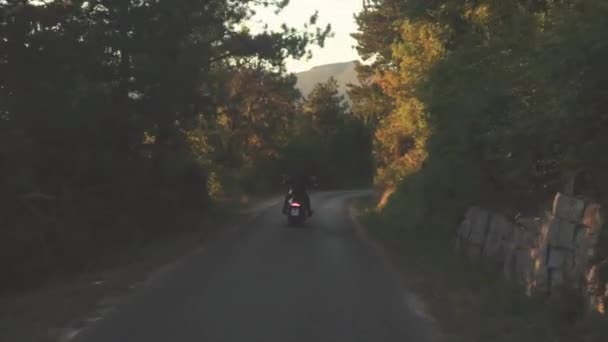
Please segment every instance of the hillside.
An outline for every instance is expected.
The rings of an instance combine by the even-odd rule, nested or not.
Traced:
[[[316,84],[327,81],[332,76],[337,80],[340,87],[341,93],[346,94],[347,86],[348,83],[357,83],[357,75],[355,69],[355,61],[349,62],[330,64],[318,66],[304,72],[295,74],[298,78],[297,88],[302,92],[303,96],[307,96],[313,89]]]

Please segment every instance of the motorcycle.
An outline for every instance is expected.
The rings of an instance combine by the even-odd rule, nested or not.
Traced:
[[[295,194],[293,189],[289,189],[288,198],[283,208],[283,212],[287,217],[287,222],[289,226],[299,225],[304,223],[311,214],[312,216],[312,211],[309,216],[306,206],[306,201]],[[318,187],[318,182],[316,177],[312,176],[310,187]],[[289,183],[287,176],[283,175],[283,184]]]
[[[288,202],[287,211],[286,209],[287,221],[288,225],[291,226],[302,224],[305,222],[308,216],[303,204],[299,201],[292,195]]]

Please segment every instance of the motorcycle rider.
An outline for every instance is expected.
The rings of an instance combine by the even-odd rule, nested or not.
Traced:
[[[283,209],[283,213],[287,213],[288,205],[288,201],[293,197],[297,198],[302,201],[305,209],[308,213],[308,216],[312,216],[313,212],[312,207],[311,209],[310,199],[307,193],[307,189],[315,185],[315,182],[313,177],[297,174],[299,175],[293,175],[288,178],[283,182],[291,186],[291,190],[287,195],[285,199]]]

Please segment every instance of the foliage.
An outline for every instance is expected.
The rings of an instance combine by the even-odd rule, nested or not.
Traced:
[[[606,95],[606,63],[608,51],[603,34],[607,29],[608,6],[601,0],[568,0],[550,1],[488,0],[476,1],[454,0],[370,0],[366,10],[357,17],[360,32],[354,36],[359,42],[359,51],[371,63],[359,73],[374,87],[353,88],[354,108],[363,108],[380,118],[375,127],[374,153],[376,166],[376,183],[386,191],[374,215],[377,234],[410,260],[429,269],[445,270],[454,258],[451,252],[454,234],[467,207],[474,204],[515,216],[519,213],[537,215],[548,208],[555,191],[565,191],[606,204],[608,160],[603,150],[607,144]],[[469,272],[463,279],[463,289],[455,289],[451,281],[449,289],[436,289],[447,294],[440,302],[442,306],[464,293],[470,300],[447,307],[474,307],[446,316],[446,321],[472,313],[475,330],[467,327],[457,334],[468,340],[568,340],[582,336],[590,340],[605,340],[604,320],[588,325],[582,317],[584,303],[578,290],[576,296],[563,296],[560,305],[538,310],[541,306],[511,313],[512,306],[494,305],[504,283],[491,279],[478,280]],[[552,316],[531,327],[511,332],[493,324],[545,316],[548,311]],[[594,262],[602,266],[608,245],[601,237]],[[450,278],[458,279],[468,270],[451,266]],[[488,306],[493,313],[482,329],[478,329]],[[429,276],[432,283],[440,284],[444,273]],[[481,283],[486,291],[475,289]],[[380,104],[370,99],[383,99]]]
[[[364,185],[368,183],[371,177],[371,141],[370,130],[349,111],[343,95],[339,95],[339,87],[336,79],[330,78],[327,82],[318,84],[301,106],[301,113],[294,119],[293,133],[283,153],[282,169],[291,174],[305,174],[314,175],[320,178],[321,185],[326,188],[337,188],[355,185]]]
[[[419,216],[420,211],[430,213],[432,208],[450,208],[454,215],[450,222],[459,220],[458,212],[471,203],[506,206],[518,210],[536,210],[534,205],[547,199],[582,171],[592,176],[597,189],[585,189],[585,195],[604,199],[605,181],[600,178],[608,166],[601,150],[605,143],[605,129],[604,62],[607,52],[601,32],[606,30],[606,4],[595,0],[545,1],[421,1],[374,0],[357,18],[361,32],[355,35],[359,43],[359,51],[373,63],[363,74],[371,83],[381,88],[385,106],[391,110],[383,114],[376,129],[375,154],[377,183],[385,188],[398,187],[403,196],[422,201],[420,210],[405,211],[404,215]],[[375,91],[357,89],[353,107],[366,106]]]
[[[298,95],[293,77],[284,75],[284,61],[287,57],[300,58],[309,54],[311,44],[322,45],[331,29],[317,27],[318,16],[314,14],[303,30],[285,26],[278,32],[266,31],[253,34],[245,25],[259,5],[267,5],[280,10],[288,1],[224,0],[159,0],[151,1],[101,0],[43,1],[10,0],[0,2],[0,203],[2,207],[0,238],[1,259],[14,264],[2,276],[18,284],[40,279],[59,270],[80,270],[106,249],[139,242],[168,229],[182,209],[202,211],[210,207],[210,195],[218,197],[231,186],[219,182],[253,175],[268,159],[276,159],[289,136],[288,125],[297,108]]]

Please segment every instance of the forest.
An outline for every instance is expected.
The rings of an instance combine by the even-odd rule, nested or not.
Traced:
[[[554,193],[560,192],[597,203],[604,209],[608,203],[608,158],[605,150],[608,145],[608,19],[608,1],[596,0],[365,0],[363,10],[356,18],[360,30],[352,36],[357,40],[359,53],[365,62],[357,66],[361,84],[349,87],[353,114],[373,132],[374,183],[383,194],[374,210],[370,210],[368,225],[374,227],[375,236],[399,257],[396,262],[408,265],[407,270],[428,280],[422,281],[419,290],[443,318],[444,325],[463,336],[462,341],[606,341],[606,321],[598,317],[592,318],[584,309],[588,302],[579,290],[566,286],[560,289],[561,301],[554,302],[553,293],[527,297],[523,285],[498,279],[502,268],[484,266],[482,261],[456,257],[454,251],[457,231],[469,207],[478,206],[493,211],[512,223],[525,216],[544,217],[551,214]],[[588,255],[602,284],[608,282],[608,234],[605,225],[593,249]],[[605,297],[596,309],[605,316],[607,304]],[[597,292],[605,296],[604,285]],[[591,284],[588,277],[581,281]]]
[[[286,58],[305,58],[314,44],[322,47],[332,28],[322,25],[313,8],[308,21],[300,27],[283,26],[281,30],[253,32],[246,24],[262,5],[280,11],[289,1],[223,0],[93,0],[54,1],[0,0],[0,240],[0,266],[3,290],[19,289],[38,284],[54,274],[84,271],[107,251],[134,246],[176,231],[176,220],[186,212],[207,213],[219,204],[243,194],[269,194],[281,189],[281,175],[299,172],[317,175],[324,189],[370,183],[371,173],[371,132],[351,115],[334,79],[319,86],[305,99],[295,87],[296,78],[284,70]],[[354,170],[345,177],[341,170]]]
[[[608,162],[604,149],[608,142],[608,122],[606,96],[608,89],[608,45],[606,41],[608,4],[600,0],[451,0],[437,1],[415,0],[371,0],[365,2],[365,10],[356,17],[360,32],[353,35],[357,40],[359,53],[368,62],[357,66],[362,85],[350,87],[354,115],[374,131],[375,183],[391,196],[384,210],[386,216],[409,222],[412,228],[442,227],[438,233],[446,242],[468,205],[477,204],[502,210],[508,208],[511,216],[535,212],[544,208],[555,192],[562,191],[569,184],[575,193],[605,203]]]
[[[296,88],[296,77],[286,71],[285,60],[310,56],[312,46],[323,46],[333,30],[311,9],[309,20],[300,27],[283,26],[280,30],[253,31],[246,25],[260,6],[271,6],[279,12],[290,1],[225,0],[93,0],[50,1],[0,0],[0,268],[8,289],[34,284],[58,272],[79,272],[110,249],[128,246],[174,231],[173,222],[185,212],[205,213],[240,194],[268,194],[280,190],[281,175],[299,172],[317,175],[324,189],[374,185],[386,194],[380,204],[386,223],[428,234],[448,244],[465,209],[472,204],[511,210],[513,215],[534,211],[570,183],[577,193],[606,204],[608,123],[607,107],[608,3],[599,0],[364,0],[364,10],[355,17],[360,31],[353,33],[362,62],[357,67],[360,84],[349,86],[350,107],[339,93],[336,79],[319,84],[305,99]]]

